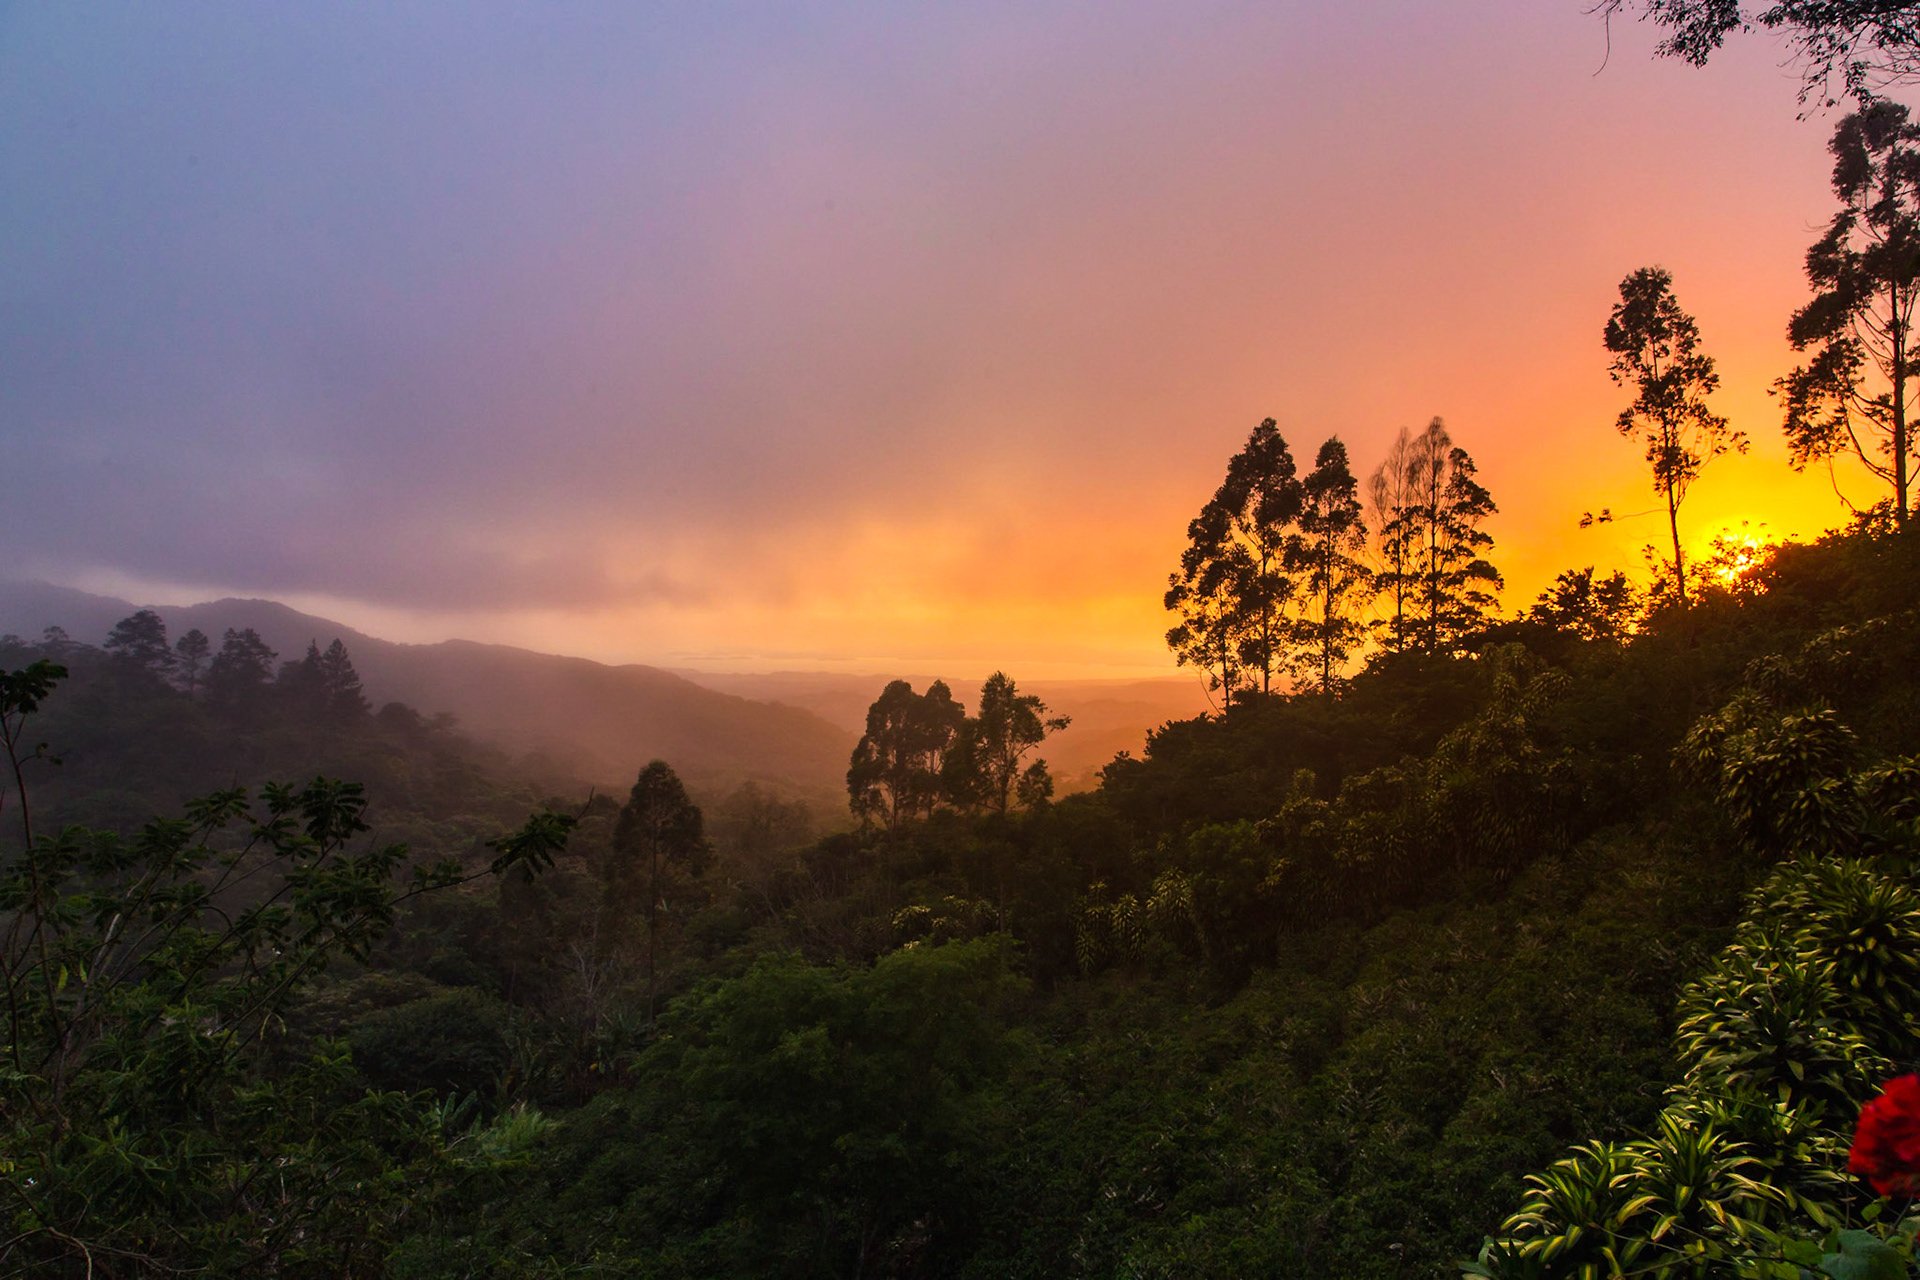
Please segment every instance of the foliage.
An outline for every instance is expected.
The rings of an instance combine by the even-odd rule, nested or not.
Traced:
[[[1273,418],[1255,427],[1243,448],[1229,460],[1226,477],[1188,529],[1189,541],[1163,602],[1182,619],[1166,636],[1177,662],[1207,671],[1209,684],[1228,703],[1242,685],[1266,694],[1286,660],[1287,610],[1299,586],[1287,566],[1293,526],[1300,515],[1304,496],[1293,457]]]
[[[168,644],[164,622],[155,612],[142,609],[116,624],[102,646],[107,653],[158,675],[165,675],[175,665],[175,654]]]
[[[282,1022],[294,999],[334,962],[366,957],[406,900],[483,875],[546,864],[565,841],[569,820],[545,814],[494,845],[498,855],[484,871],[415,861],[401,844],[356,847],[367,827],[362,787],[319,778],[301,787],[267,785],[257,800],[235,788],[192,803],[183,819],[153,819],[131,838],[71,826],[50,837],[34,831],[26,801],[21,730],[63,672],[45,661],[0,678],[0,712],[19,805],[21,840],[0,849],[0,965],[8,1028],[0,1082],[0,1112],[10,1176],[0,1183],[8,1232],[0,1263],[60,1273],[142,1274],[195,1267],[230,1273],[340,1274],[367,1268],[409,1216],[414,1196],[437,1177],[441,1138],[401,1095],[366,1092],[344,1051],[334,1043],[276,1062]]]
[[[1403,432],[1370,483],[1382,564],[1376,583],[1381,595],[1392,602],[1393,612],[1382,621],[1382,642],[1391,653],[1453,654],[1489,620],[1502,579],[1487,557],[1493,538],[1478,526],[1497,509],[1490,495],[1474,478],[1478,470],[1465,450],[1455,445],[1440,418],[1434,418],[1418,436]]]
[[[978,714],[964,721],[959,735],[964,746],[953,769],[948,770],[948,793],[959,800],[974,800],[994,812],[1005,813],[1014,802],[1051,794],[1051,782],[1041,783],[1046,774],[1042,760],[1023,770],[1022,761],[1050,733],[1068,728],[1069,717],[1048,717],[1046,704],[1036,695],[1020,695],[1014,682],[1002,672],[994,672],[982,686]]]
[[[1836,102],[1835,75],[1840,78],[1840,89],[1865,103],[1885,88],[1910,81],[1920,70],[1920,11],[1907,0],[1776,0],[1756,10],[1735,0],[1603,0],[1594,8],[1609,17],[1631,6],[1670,31],[1659,52],[1701,65],[1736,31],[1749,31],[1755,26],[1785,34],[1794,56],[1803,66],[1800,102],[1829,106]]]
[[[1597,1148],[1584,1148],[1530,1181],[1526,1201],[1464,1271],[1475,1276],[1695,1275],[1714,1267],[1740,1275],[1908,1275],[1912,1231],[1842,1229],[1872,1217],[1842,1171],[1846,1129],[1898,1059],[1914,1053],[1920,994],[1920,903],[1907,852],[1879,862],[1842,855],[1860,844],[1861,824],[1843,825],[1808,796],[1844,795],[1856,820],[1863,808],[1851,737],[1831,716],[1784,716],[1753,725],[1757,694],[1750,689],[1688,737],[1695,764],[1718,764],[1720,790],[1745,832],[1798,859],[1782,866],[1750,901],[1745,920],[1725,952],[1681,995],[1675,1045],[1682,1073],[1653,1137],[1606,1150],[1609,1164],[1596,1174]],[[1830,638],[1786,667],[1802,676],[1835,646]],[[1750,682],[1781,688],[1786,672],[1763,665]],[[1568,1193],[1574,1187],[1599,1188],[1579,1199]],[[1862,1120],[1870,1142],[1878,1122]]]
[[[1067,728],[1069,717],[1048,715],[1045,703],[1035,695],[1023,695],[1005,672],[995,672],[983,683],[979,713],[969,718],[943,681],[936,681],[920,696],[905,681],[892,681],[868,710],[867,731],[855,748],[847,777],[851,808],[865,827],[882,818],[888,830],[897,832],[910,817],[928,818],[940,805],[1005,814],[1016,805],[1033,809],[1051,798],[1054,785],[1043,759],[1021,765],[1048,734]]]
[[[1562,572],[1527,611],[1530,620],[1589,642],[1621,643],[1630,636],[1641,608],[1638,594],[1623,573],[1617,571],[1597,581],[1592,566]]]
[[[913,817],[930,814],[943,795],[943,774],[947,758],[961,735],[965,709],[953,699],[946,683],[935,680],[924,694],[916,694],[906,680],[890,682],[868,710],[866,731],[854,749],[847,777],[852,809],[863,825],[880,819],[890,831]]]
[[[1299,576],[1300,604],[1288,666],[1301,690],[1333,696],[1345,685],[1344,673],[1366,631],[1356,612],[1371,599],[1374,575],[1361,558],[1367,543],[1367,531],[1344,444],[1336,438],[1322,443],[1312,472],[1303,480],[1299,533],[1288,546],[1288,568]]]
[[[1806,274],[1816,296],[1793,315],[1787,334],[1797,351],[1813,350],[1812,359],[1776,383],[1786,408],[1783,426],[1796,468],[1848,454],[1889,485],[1896,524],[1907,522],[1912,466],[1920,451],[1909,406],[1912,381],[1920,371],[1915,348],[1914,309],[1920,298],[1920,127],[1911,122],[1906,106],[1877,100],[1842,120],[1828,146],[1834,157],[1832,186],[1841,208],[1806,257]]]
[[[1678,509],[1703,467],[1728,451],[1746,451],[1746,437],[1707,407],[1706,397],[1719,386],[1713,359],[1700,350],[1698,326],[1673,297],[1671,274],[1661,267],[1637,269],[1620,283],[1621,301],[1614,307],[1604,333],[1605,346],[1614,356],[1609,372],[1616,384],[1634,386],[1636,399],[1618,415],[1617,426],[1623,435],[1642,439],[1655,490],[1665,501],[1673,550],[1671,563],[1676,603],[1684,609],[1688,603],[1686,570],[1678,527]]]
[[[669,876],[676,874],[697,877],[705,871],[712,850],[705,836],[703,812],[690,801],[679,777],[665,761],[655,760],[641,770],[613,829],[612,854],[604,871],[609,882],[608,905],[616,910],[641,893],[645,894],[647,1011],[649,1022],[655,1017],[658,941]]]

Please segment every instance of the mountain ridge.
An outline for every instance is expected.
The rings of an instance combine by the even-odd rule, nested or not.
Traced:
[[[391,641],[269,599],[232,597],[189,605],[145,605],[41,582],[0,581],[0,628],[36,638],[46,626],[61,626],[74,640],[98,644],[117,621],[140,608],[150,608],[163,619],[172,638],[198,627],[217,644],[225,629],[254,628],[283,661],[297,659],[310,641],[323,647],[337,637],[346,645],[372,702],[403,701],[426,713],[449,713],[473,736],[519,754],[541,753],[599,784],[627,780],[651,758],[667,759],[693,783],[714,787],[753,780],[814,797],[841,789],[854,735],[801,708],[710,689],[664,669],[638,664],[611,665],[582,658],[460,638],[426,644]]]

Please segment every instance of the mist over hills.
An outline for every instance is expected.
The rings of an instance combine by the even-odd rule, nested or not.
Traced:
[[[666,758],[696,786],[718,789],[752,778],[808,797],[832,809],[843,791],[847,758],[863,727],[868,706],[892,676],[813,672],[722,673],[623,665],[462,640],[417,645],[389,641],[270,600],[232,598],[191,605],[146,605],[39,582],[0,581],[0,629],[35,639],[47,626],[62,626],[74,640],[98,644],[118,621],[143,606],[155,609],[174,637],[197,627],[217,644],[224,630],[252,627],[286,661],[337,637],[346,644],[372,702],[402,701],[427,714],[449,713],[473,736],[516,754],[538,754],[602,786],[619,786],[650,758]],[[1192,679],[1021,681],[1021,688],[1044,698],[1054,712],[1072,717],[1072,727],[1048,739],[1043,751],[1063,792],[1093,786],[1099,769],[1123,749],[1138,754],[1147,731],[1170,719],[1191,717],[1206,709],[1205,695]],[[977,703],[982,679],[945,677],[955,696],[970,707]],[[908,675],[918,689],[937,677]]]
[[[846,761],[857,736],[805,709],[715,691],[658,668],[610,664],[458,639],[430,645],[391,642],[266,599],[226,599],[187,606],[137,604],[41,583],[0,582],[0,629],[34,638],[50,625],[63,627],[75,640],[98,644],[117,621],[142,606],[155,609],[173,637],[197,627],[217,644],[226,628],[254,628],[284,660],[300,657],[310,642],[344,641],[373,704],[400,700],[427,714],[451,713],[471,735],[517,754],[538,753],[602,786],[625,785],[650,758],[667,758],[693,785],[714,788],[754,779],[817,798],[843,790]]]

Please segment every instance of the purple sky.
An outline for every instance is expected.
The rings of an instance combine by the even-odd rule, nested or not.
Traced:
[[[1252,425],[1272,414],[1303,457],[1336,432],[1368,469],[1396,429],[1442,413],[1503,508],[1494,528],[1514,604],[1574,564],[1635,567],[1651,526],[1577,532],[1579,510],[1651,506],[1637,449],[1617,438],[1599,333],[1621,275],[1655,260],[1669,266],[1728,382],[1720,407],[1755,436],[1754,455],[1710,470],[1686,508],[1698,542],[1744,518],[1807,534],[1843,517],[1825,475],[1789,477],[1766,385],[1790,364],[1781,329],[1803,294],[1799,257],[1828,213],[1824,120],[1796,123],[1795,76],[1764,36],[1737,43],[1705,70],[1650,60],[1651,30],[1616,22],[1611,43],[1582,0],[1362,3],[662,6],[330,5],[10,6],[0,10],[0,433],[13,464],[0,524],[11,572],[160,600],[233,593],[275,595],[400,639],[469,635],[605,657],[731,667],[937,665],[1028,674],[1132,674],[1166,667],[1158,599],[1191,517]]]

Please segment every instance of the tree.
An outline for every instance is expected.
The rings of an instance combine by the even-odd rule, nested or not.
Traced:
[[[679,777],[665,761],[653,760],[641,771],[616,822],[613,840],[614,858],[609,865],[609,877],[616,890],[641,877],[646,891],[646,950],[647,1014],[650,1026],[655,1015],[657,985],[656,964],[659,923],[669,876],[677,872],[696,877],[704,872],[710,856],[701,810],[690,801]]]
[[[1910,509],[1908,494],[1916,446],[1910,414],[1910,384],[1920,369],[1914,324],[1916,299],[1920,297],[1920,128],[1911,123],[1905,106],[1878,101],[1842,121],[1828,146],[1835,160],[1831,185],[1841,204],[1825,235],[1807,251],[1806,274],[1816,296],[1793,315],[1787,332],[1796,351],[1813,351],[1812,359],[1775,383],[1786,406],[1783,427],[1796,468],[1848,453],[1892,487],[1895,524],[1904,529]]]
[[[1226,536],[1227,519],[1225,511],[1210,504],[1189,525],[1189,547],[1182,553],[1181,568],[1170,576],[1163,606],[1181,618],[1164,637],[1178,665],[1192,665],[1206,673],[1208,689],[1221,693],[1222,708],[1229,705],[1244,676],[1238,639],[1242,619],[1238,585],[1249,576],[1244,551],[1229,546]]]
[[[173,667],[175,656],[169,645],[163,620],[152,610],[142,609],[116,623],[103,645],[104,650],[117,659],[159,676],[163,676]]]
[[[1429,479],[1430,503],[1424,506],[1427,530],[1424,588],[1425,649],[1431,653],[1452,652],[1468,636],[1480,629],[1497,607],[1496,594],[1503,584],[1501,576],[1486,557],[1494,539],[1478,526],[1497,509],[1487,490],[1476,481],[1477,468],[1465,450],[1456,446],[1446,450],[1444,467],[1436,467]]]
[[[327,712],[338,718],[355,719],[368,713],[369,705],[359,678],[344,644],[337,636],[316,662]]]
[[[1465,637],[1480,628],[1496,605],[1495,594],[1503,581],[1486,556],[1493,538],[1478,526],[1497,509],[1487,491],[1475,478],[1477,470],[1466,451],[1454,445],[1441,419],[1435,417],[1423,432],[1408,439],[1405,450],[1396,447],[1387,464],[1400,468],[1400,474],[1389,478],[1376,474],[1373,490],[1390,494],[1397,505],[1383,513],[1382,544],[1385,567],[1376,578],[1382,590],[1394,600],[1396,612],[1386,623],[1388,649],[1397,652],[1412,649],[1435,654],[1455,651]]]
[[[952,699],[948,685],[936,679],[923,695],[915,693],[907,681],[891,681],[868,710],[866,730],[852,753],[848,774],[850,806],[865,826],[879,818],[892,831],[912,817],[928,815],[950,792],[947,756],[959,743],[965,719],[964,708]]]
[[[1271,692],[1272,676],[1285,665],[1287,637],[1286,612],[1296,586],[1286,571],[1286,548],[1303,499],[1295,463],[1274,419],[1267,418],[1254,429],[1244,447],[1229,462],[1226,477],[1203,511],[1189,526],[1190,544],[1171,579],[1165,607],[1180,613],[1183,621],[1167,634],[1178,663],[1200,666],[1210,672],[1210,682],[1230,703],[1238,669],[1258,673],[1260,692]]]
[[[743,783],[720,803],[715,814],[716,842],[738,862],[755,867],[765,866],[772,856],[801,847],[813,839],[814,825],[808,805],[800,800],[786,800],[751,779]]]
[[[1631,584],[1621,571],[1597,581],[1592,567],[1562,572],[1530,608],[1528,617],[1533,622],[1592,641],[1615,642],[1626,640],[1640,607]]]
[[[1707,463],[1730,451],[1746,451],[1746,437],[1709,409],[1704,398],[1719,386],[1714,360],[1700,349],[1697,323],[1676,303],[1671,274],[1659,266],[1636,270],[1620,282],[1621,301],[1614,307],[1604,331],[1604,344],[1614,357],[1609,370],[1615,384],[1636,388],[1635,400],[1619,414],[1616,425],[1623,435],[1643,441],[1655,488],[1665,502],[1669,522],[1676,600],[1683,610],[1687,604],[1686,575],[1677,513],[1690,486]]]
[[[320,666],[321,654],[316,641],[310,640],[308,649],[302,659],[281,664],[274,682],[275,688],[281,700],[308,716],[318,716],[325,710],[325,694]]]
[[[1299,576],[1301,607],[1292,666],[1302,676],[1302,687],[1332,697],[1339,685],[1341,672],[1365,633],[1355,610],[1370,594],[1372,574],[1360,557],[1366,547],[1367,533],[1345,445],[1335,437],[1321,445],[1312,471],[1302,484],[1303,500],[1297,537],[1289,546],[1289,569]]]
[[[1734,0],[1631,0],[1631,6],[1671,32],[1658,51],[1702,66],[1732,32],[1749,32],[1756,26],[1785,35],[1794,57],[1803,65],[1802,104],[1817,96],[1823,105],[1833,105],[1832,79],[1838,71],[1845,91],[1865,103],[1880,89],[1910,81],[1920,72],[1920,5],[1907,0],[1778,0],[1757,12]],[[1629,0],[1601,0],[1595,8],[1609,19],[1629,6]]]
[[[965,761],[964,777],[949,788],[957,800],[963,794],[1002,814],[1017,800],[1024,800],[1017,786],[1022,779],[1022,761],[1049,734],[1069,727],[1069,716],[1047,717],[1047,705],[1036,695],[1020,695],[1013,680],[1001,672],[994,672],[982,686],[978,715],[964,722],[961,737],[968,744],[965,751],[955,753],[955,759]],[[1034,761],[1045,776],[1044,761]],[[1044,792],[1051,795],[1050,778]]]
[[[1374,585],[1391,610],[1381,622],[1382,642],[1389,651],[1401,652],[1410,646],[1412,632],[1408,621],[1411,592],[1418,578],[1414,571],[1416,543],[1413,524],[1405,516],[1415,504],[1416,480],[1422,468],[1418,455],[1430,437],[1425,433],[1415,438],[1408,428],[1402,427],[1379,467],[1368,478],[1368,498],[1379,543],[1377,550],[1378,564]]]
[[[175,645],[175,675],[187,697],[192,698],[200,687],[202,673],[207,663],[211,648],[209,638],[196,627],[179,638]]]
[[[7,1033],[0,1041],[0,1215],[8,1224],[0,1266],[9,1275],[374,1274],[414,1206],[430,1203],[436,1176],[451,1178],[437,1119],[400,1094],[370,1093],[338,1045],[301,1050],[284,1035],[289,1013],[331,961],[366,958],[407,900],[510,869],[543,870],[564,846],[573,819],[546,812],[490,846],[497,856],[483,870],[417,860],[400,844],[363,845],[365,797],[357,784],[318,779],[304,786],[221,791],[125,836],[70,826],[50,836],[35,831],[24,799],[0,846],[0,979]],[[47,661],[0,676],[0,742],[17,786],[25,763],[23,726],[66,672]]]
[[[210,697],[229,705],[245,704],[256,698],[272,677],[275,653],[252,627],[239,630],[229,628],[224,632],[222,647],[210,662],[207,675],[207,688]]]

